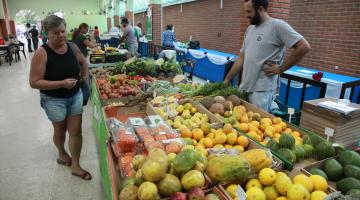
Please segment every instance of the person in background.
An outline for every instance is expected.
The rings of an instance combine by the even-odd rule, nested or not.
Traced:
[[[85,58],[76,45],[67,42],[66,25],[65,20],[55,15],[50,15],[44,21],[44,28],[49,40],[43,45],[37,49],[32,58],[30,70],[29,83],[32,88],[40,90],[40,103],[48,118],[52,123],[54,130],[53,141],[58,151],[57,163],[66,166],[71,166],[71,171],[72,175],[82,178],[84,180],[91,180],[92,176],[89,172],[83,169],[80,165],[80,158],[82,146],[82,128],[83,96],[80,87],[80,80],[86,81],[88,78],[88,66]],[[64,147],[66,139],[66,131],[69,135],[69,139],[68,143],[71,156],[67,153]]]
[[[268,0],[245,0],[244,6],[246,15],[249,20],[251,25],[246,30],[242,47],[239,56],[223,82],[228,84],[234,76],[242,70],[242,76],[239,90],[248,94],[248,98],[249,102],[266,111],[271,111],[271,105],[274,99],[276,91],[278,87],[278,81],[279,75],[300,61],[303,56],[309,51],[311,47],[305,38],[297,32],[288,24],[282,20],[273,18],[268,15],[267,9],[269,4]],[[285,53],[286,47],[294,49],[285,61]]]
[[[28,51],[29,52],[33,52],[33,51],[31,47],[32,46],[31,43],[31,35],[30,33],[31,27],[29,23],[27,23],[25,29],[24,35],[27,41]]]
[[[96,43],[100,43],[100,35],[99,37],[100,33],[97,25],[96,27],[95,25],[94,30],[94,35],[96,42]]]
[[[38,47],[39,38],[38,40],[39,35],[39,32],[36,27],[35,24],[30,31],[29,31],[31,35],[32,40],[34,49],[35,51]]]
[[[89,26],[85,23],[81,23],[78,28],[78,29],[74,31],[72,41],[77,45],[84,56],[85,57],[87,57],[88,53],[87,47],[92,48],[98,47],[99,45],[100,44],[95,44],[90,41],[85,35],[88,31]]]
[[[15,55],[18,59],[19,61],[20,59],[19,51],[20,49],[20,45],[19,47],[20,42],[19,41],[14,34],[10,33],[8,37],[9,37],[9,44],[11,55],[11,57],[14,53]]]
[[[178,41],[176,39],[175,31],[174,33],[173,29],[173,25],[170,24],[166,26],[166,32],[165,30],[162,34],[163,37],[162,46],[166,48],[174,48],[174,42]]]
[[[128,19],[126,18],[122,18],[121,21],[121,25],[123,26],[124,32],[123,30],[123,35],[120,39],[120,44],[126,40],[126,43],[128,50],[132,56],[138,56],[138,52],[137,54],[138,48],[138,43],[137,38],[136,38],[134,29],[129,23]]]
[[[138,21],[136,26],[134,26],[135,34],[136,37],[138,42],[139,42],[139,38],[142,37],[142,23],[139,21]]]
[[[44,28],[42,25],[41,32],[42,33],[40,33],[42,37],[42,43],[45,44],[47,40],[47,36],[45,32]]]
[[[109,32],[109,36],[110,35],[115,38],[120,38],[122,35],[122,33],[120,25],[119,25],[112,27]]]

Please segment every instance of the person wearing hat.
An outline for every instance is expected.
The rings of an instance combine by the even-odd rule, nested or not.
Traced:
[[[128,50],[132,56],[136,56],[138,55],[137,50],[138,52],[138,43],[134,28],[130,25],[128,19],[126,18],[122,18],[121,21],[121,25],[123,26],[124,32],[123,30],[123,35],[120,39],[120,44],[125,41],[128,48]]]

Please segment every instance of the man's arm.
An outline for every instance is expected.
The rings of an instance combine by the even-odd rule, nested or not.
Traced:
[[[240,52],[239,54],[239,58],[236,60],[231,69],[227,75],[224,81],[225,84],[229,84],[231,80],[236,74],[240,72],[243,66],[244,58],[244,54]]]
[[[269,76],[283,73],[284,72],[291,67],[297,63],[309,52],[311,48],[309,43],[308,42],[305,38],[303,38],[295,44],[292,48],[294,49],[290,56],[287,58],[282,66],[279,66],[275,64],[271,63],[266,63],[266,65],[264,68],[264,72]]]
[[[126,36],[124,34],[120,39],[120,45],[126,38]]]

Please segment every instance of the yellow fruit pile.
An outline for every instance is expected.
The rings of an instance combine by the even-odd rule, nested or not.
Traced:
[[[265,168],[260,171],[258,175],[258,179],[252,179],[248,180],[245,186],[246,190],[247,200],[324,200],[327,195],[328,188],[328,184],[326,180],[322,177],[317,175],[313,175],[309,177],[303,174],[296,175],[292,181],[289,176],[282,172],[276,172],[269,168]],[[230,196],[234,199],[236,199],[236,192],[233,191],[237,188],[233,185],[229,185],[226,189]]]
[[[233,129],[232,124],[225,124],[223,128],[215,129],[210,128],[210,123],[205,122],[198,128],[190,129],[182,124],[179,129],[180,133],[183,138],[189,138],[193,139],[193,144],[198,145],[204,146],[206,148],[236,148],[239,152],[243,152],[249,146],[249,141],[247,137],[243,136],[238,136],[237,130]]]
[[[282,121],[282,119],[278,117],[272,119],[268,118],[261,118],[260,113],[254,113],[250,111],[248,113],[244,106],[236,106],[233,112],[236,117],[237,121],[233,126],[237,128],[243,132],[248,134],[249,136],[265,145],[264,139],[267,137],[269,138],[273,138],[278,141],[282,133],[289,133],[294,136],[296,140],[296,144],[302,144],[302,140],[301,135],[298,131],[294,131],[290,128],[288,128],[286,123]]]

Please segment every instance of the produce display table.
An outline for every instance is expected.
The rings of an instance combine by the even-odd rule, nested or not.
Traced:
[[[217,51],[203,48],[197,49],[193,49],[175,48],[178,50],[185,52],[185,59],[191,59],[196,61],[194,69],[193,74],[194,75],[203,79],[208,80],[211,82],[222,82],[224,79],[231,66],[228,65],[229,62],[236,59],[237,57],[236,55]],[[191,68],[184,68],[185,72],[191,73]]]
[[[351,82],[360,80],[360,78],[353,77],[331,73],[329,72],[323,72],[323,76],[321,82],[327,83],[327,87],[325,97],[339,98],[343,84]],[[298,110],[299,106],[299,100],[301,95],[302,87],[302,83],[296,83],[294,80],[291,84],[288,105]],[[305,78],[312,79],[312,75],[320,71],[311,69],[298,66],[294,66],[285,72],[285,73]],[[317,99],[320,92],[320,88],[312,86],[307,86],[306,93],[304,100],[308,100]],[[280,101],[285,102],[285,96],[287,83],[287,79],[281,79],[280,84]],[[355,88],[354,94],[352,100],[354,103],[360,94],[360,86]],[[344,98],[349,99],[350,95],[350,89],[346,89]]]

